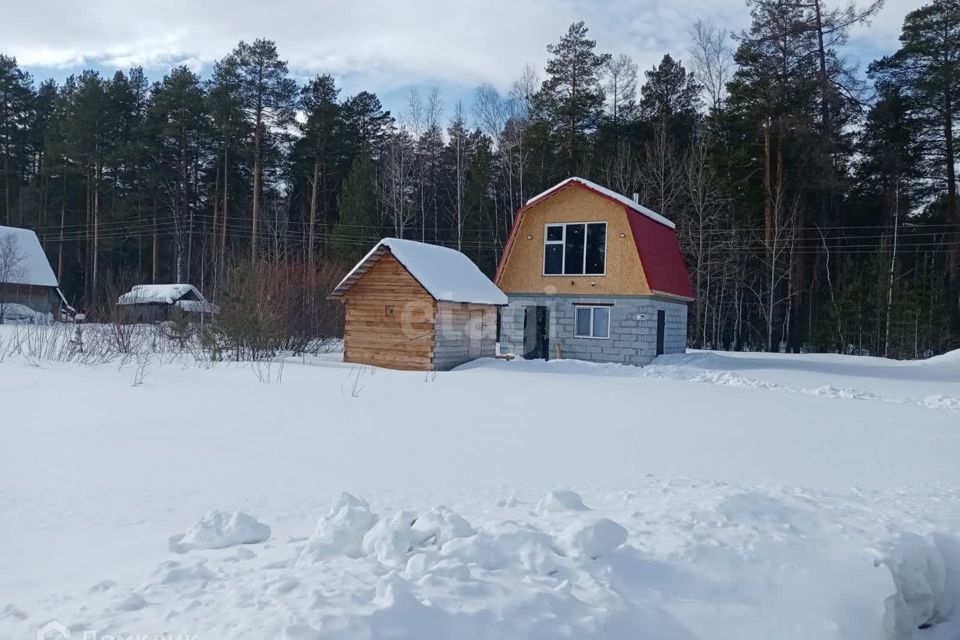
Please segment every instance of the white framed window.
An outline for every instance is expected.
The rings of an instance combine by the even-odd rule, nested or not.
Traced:
[[[607,223],[603,222],[592,222],[590,223],[576,223],[546,224],[544,232],[544,261],[543,274],[560,276],[571,275],[605,275],[605,256]]]
[[[584,338],[608,339],[610,335],[610,306],[601,306],[575,305],[575,317],[574,336]]]

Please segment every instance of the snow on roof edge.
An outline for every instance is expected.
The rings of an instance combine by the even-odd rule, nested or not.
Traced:
[[[648,217],[653,220],[675,230],[675,224],[667,218],[623,195],[586,179],[574,176],[566,179],[535,196],[527,199],[526,207],[572,183],[578,183],[588,188],[596,191]]]
[[[171,283],[167,284],[148,284],[134,285],[130,291],[123,294],[118,298],[117,305],[144,304],[174,304],[191,291],[195,293],[199,300],[204,301],[206,300],[195,286],[185,283]]]
[[[358,261],[355,265],[341,280],[334,288],[330,296],[336,296],[340,290],[355,273],[383,246],[383,240],[381,240]]]
[[[441,301],[480,304],[507,305],[507,296],[463,253],[451,248],[410,240],[388,237],[380,240],[354,267],[338,284],[331,295],[338,296],[343,294],[341,290],[370,259],[381,249],[387,249],[408,271],[434,299]]]
[[[32,230],[20,227],[0,226],[0,240],[11,237],[15,244],[16,258],[16,272],[8,275],[11,279],[9,284],[17,284],[34,286],[57,287],[58,283],[57,278],[41,245],[37,234]]]

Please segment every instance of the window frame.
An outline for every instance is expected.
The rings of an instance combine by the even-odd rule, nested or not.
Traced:
[[[604,220],[597,220],[593,221],[571,222],[544,223],[543,238],[542,276],[547,277],[600,277],[606,275],[606,268],[608,229],[608,222]],[[566,247],[567,229],[568,225],[584,225],[583,272],[574,274],[565,273],[566,267]],[[603,234],[603,271],[598,273],[586,273],[587,265],[587,243],[590,224],[602,224],[604,229]],[[561,249],[561,273],[546,273],[547,251],[547,245],[559,245]],[[561,227],[562,233],[560,240],[548,240],[548,229],[552,227]]]
[[[612,312],[613,305],[595,304],[584,304],[574,303],[574,323],[573,332],[575,338],[601,340],[611,340]],[[594,331],[594,321],[596,309],[602,309],[607,310],[607,319],[606,336],[600,336],[592,335]],[[578,334],[578,325],[577,318],[578,312],[582,309],[590,309],[590,331],[591,335]]]

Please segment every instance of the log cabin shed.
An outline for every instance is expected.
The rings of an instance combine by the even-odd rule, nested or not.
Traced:
[[[405,370],[447,370],[477,358],[494,356],[496,349],[496,328],[498,307],[507,304],[507,298],[468,257],[456,250],[409,240],[387,238],[380,241],[339,283],[329,297],[345,304],[344,361]]]
[[[117,301],[118,317],[122,323],[155,323],[173,320],[177,312],[182,313],[188,322],[202,323],[211,319],[213,315],[219,313],[219,308],[206,300],[200,292],[192,285],[183,283],[161,284],[136,285],[129,291],[120,296]]]
[[[58,281],[35,232],[24,228],[0,226],[0,323],[15,321],[35,322],[43,318],[61,319],[65,312],[72,312],[59,288]]]

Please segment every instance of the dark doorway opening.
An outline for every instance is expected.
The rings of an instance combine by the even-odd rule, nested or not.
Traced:
[[[657,315],[656,351],[656,355],[660,355],[664,354],[665,344],[665,310],[658,310]]]
[[[524,310],[524,359],[549,359],[549,321],[548,308],[544,306],[526,306]]]

